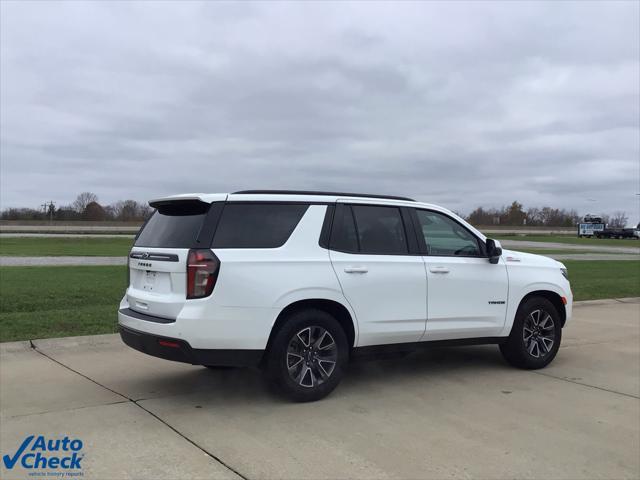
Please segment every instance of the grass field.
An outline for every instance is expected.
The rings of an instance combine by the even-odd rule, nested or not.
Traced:
[[[121,238],[117,237],[100,238],[92,237],[7,237],[0,237],[0,256],[126,256],[133,243],[133,237],[127,236]]]
[[[522,241],[547,242],[593,246],[609,246],[632,247],[636,247],[640,248],[640,240],[630,239],[607,239],[585,238],[578,238],[577,236],[549,235],[510,235],[500,234],[493,237],[489,235],[490,238],[495,238],[499,240],[513,240]]]
[[[0,267],[0,342],[41,338],[112,333],[116,331],[117,321],[117,307],[126,287],[126,266],[107,266],[93,267]]]
[[[115,332],[117,324],[116,312],[118,304],[125,290],[126,278],[126,266],[107,266],[87,267],[0,267],[0,342],[42,338],[98,334]],[[575,300],[640,296],[640,261],[563,261],[568,268]]]
[[[640,261],[598,261],[562,260],[568,269],[572,290],[574,294],[574,300],[587,300],[607,298],[640,297]]]

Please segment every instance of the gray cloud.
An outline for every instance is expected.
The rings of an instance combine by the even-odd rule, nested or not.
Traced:
[[[529,206],[553,205],[598,213],[624,209],[635,219],[640,213],[640,137],[640,8],[637,2],[308,3],[126,2],[4,2],[0,3],[0,142],[2,207],[39,204],[45,199],[69,204],[80,190],[93,190],[105,204],[123,198],[146,199],[172,193],[195,191],[231,191],[244,188],[334,189],[404,194],[466,212],[478,205],[498,206],[516,199]]]

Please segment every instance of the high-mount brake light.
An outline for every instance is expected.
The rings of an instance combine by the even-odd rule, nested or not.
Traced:
[[[212,292],[216,282],[220,265],[219,259],[208,249],[190,249],[187,261],[187,299],[193,299],[208,297]]]

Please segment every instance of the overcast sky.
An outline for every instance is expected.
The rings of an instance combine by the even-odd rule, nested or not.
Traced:
[[[142,200],[172,193],[230,191],[248,188],[278,188],[358,191],[407,195],[467,213],[477,205],[500,206],[516,199],[528,206],[550,205],[599,214],[623,209],[637,222],[640,212],[640,110],[640,2],[501,2],[305,3],[125,2],[1,1],[0,51],[1,207],[36,206],[47,200],[68,205],[80,191],[94,191],[103,204],[126,198]]]

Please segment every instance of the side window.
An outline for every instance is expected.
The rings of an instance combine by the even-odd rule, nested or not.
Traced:
[[[272,204],[230,203],[224,207],[212,244],[212,248],[276,248],[282,246],[287,241],[309,206],[302,204]]]
[[[428,254],[435,256],[471,256],[475,257],[482,256],[482,252],[477,238],[462,226],[452,219],[443,214],[431,211],[416,209],[417,216],[427,247]]]
[[[353,205],[352,207],[360,249],[360,253],[369,254],[408,254],[408,249],[404,227],[399,207],[393,207],[358,205]]]
[[[357,253],[359,250],[357,235],[352,212],[350,207],[345,205],[337,205],[331,236],[331,249],[336,250],[353,253]]]

